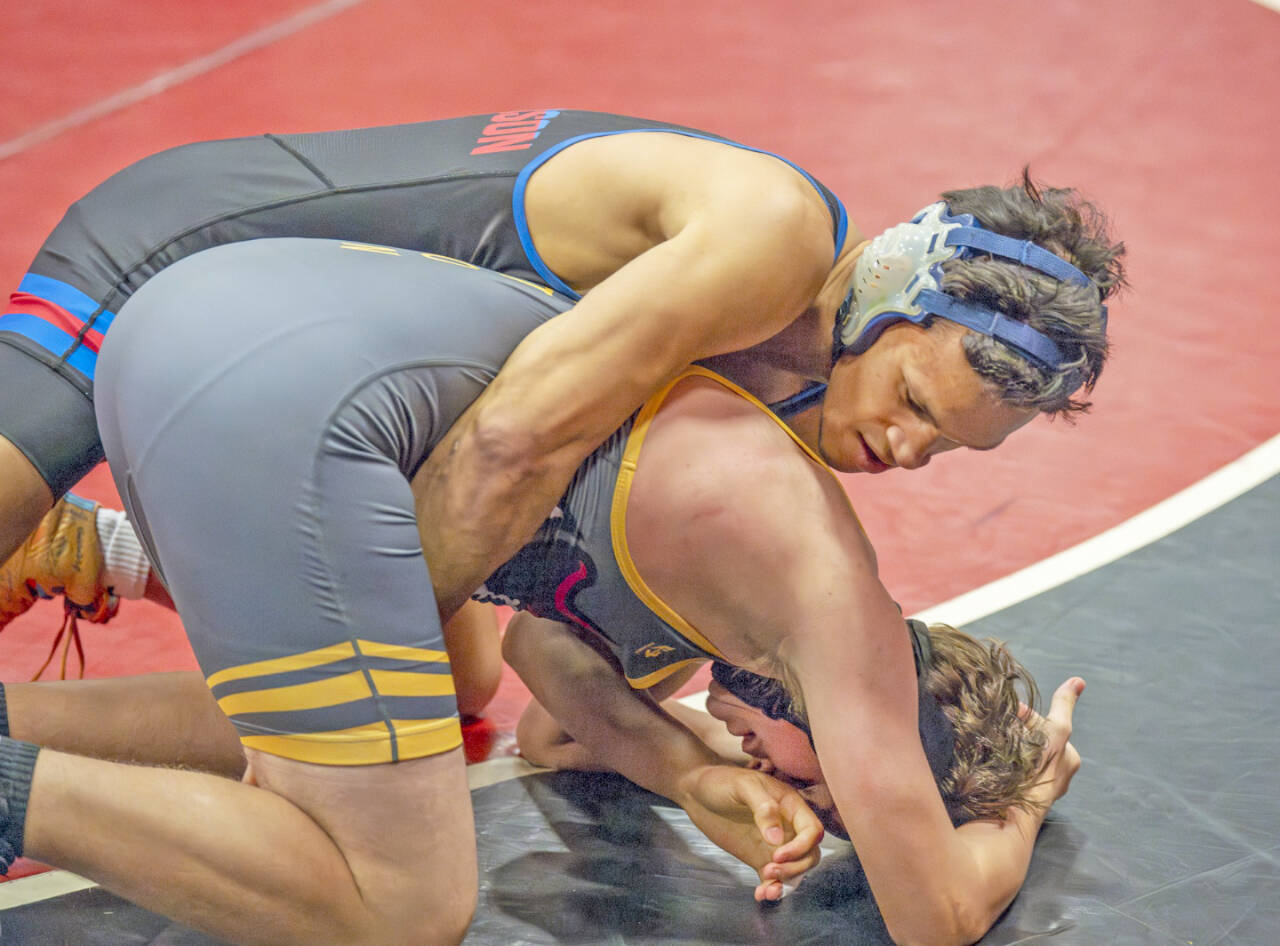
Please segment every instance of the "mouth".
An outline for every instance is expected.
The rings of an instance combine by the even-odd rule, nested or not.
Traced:
[[[892,467],[883,461],[871,448],[863,437],[860,434],[858,438],[864,453],[864,471],[873,474],[883,473]]]

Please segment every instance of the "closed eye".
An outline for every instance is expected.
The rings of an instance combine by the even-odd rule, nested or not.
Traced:
[[[912,394],[908,393],[907,398],[907,402],[910,409],[919,417],[932,426],[936,430],[938,426],[931,412],[918,401]]]

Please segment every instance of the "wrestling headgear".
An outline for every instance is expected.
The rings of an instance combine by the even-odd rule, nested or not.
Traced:
[[[1064,354],[1050,338],[1028,325],[976,303],[957,299],[941,291],[941,264],[949,259],[970,257],[977,253],[989,254],[1020,263],[1059,280],[1090,286],[1091,280],[1074,265],[1030,241],[1011,238],[982,228],[970,214],[952,216],[944,202],[935,202],[906,223],[891,228],[873,239],[856,261],[851,290],[836,317],[836,353],[866,351],[888,325],[904,319],[918,324],[935,315],[1005,343],[1034,363],[1056,372],[1080,363],[1080,356]],[[1105,326],[1106,307],[1102,305],[1102,317]]]

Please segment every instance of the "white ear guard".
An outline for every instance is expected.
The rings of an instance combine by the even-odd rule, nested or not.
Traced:
[[[1030,326],[1007,317],[984,306],[955,299],[940,290],[942,262],[977,251],[1016,261],[1063,281],[1089,285],[1091,281],[1077,267],[1030,241],[1013,239],[981,228],[970,214],[951,216],[945,202],[936,202],[923,210],[910,222],[893,227],[873,239],[856,262],[850,294],[837,316],[838,339],[843,352],[864,353],[888,325],[904,319],[918,324],[930,316],[938,316],[1004,342],[1034,362],[1057,372],[1077,360],[1067,359],[1052,340]]]

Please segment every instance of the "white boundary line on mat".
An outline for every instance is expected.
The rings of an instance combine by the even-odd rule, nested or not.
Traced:
[[[1280,473],[1280,435],[1277,435],[1200,481],[1115,527],[1073,547],[1005,577],[943,603],[926,609],[916,616],[925,621],[944,621],[957,627],[977,620],[1051,589],[1118,559],[1181,528]]]
[[[365,0],[327,0],[302,10],[281,21],[239,38],[216,50],[38,127],[0,144],[0,162],[70,130],[79,127],[144,100],[201,75],[208,73],[242,56],[270,45],[360,3]]]
[[[64,870],[52,870],[47,872],[17,879],[0,884],[0,911],[27,904],[64,895],[97,886],[94,882]]]
[[[1104,533],[1020,571],[920,613],[922,620],[945,620],[956,626],[980,619],[1096,569],[1157,540],[1239,496],[1280,472],[1280,434],[1199,482]],[[59,869],[0,884],[0,911],[96,886],[93,882]],[[472,790],[542,771],[519,758],[510,757],[491,760],[467,767],[469,785]],[[681,701],[700,709],[705,700],[705,692],[684,697]]]

